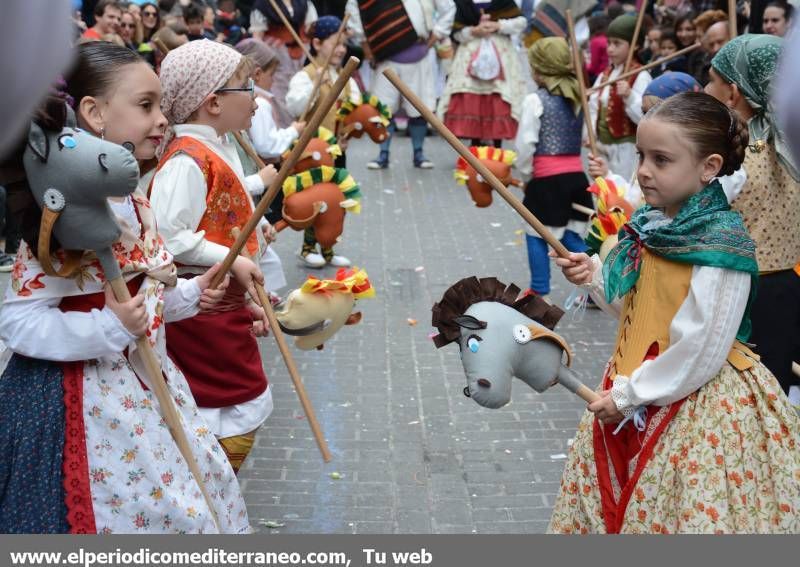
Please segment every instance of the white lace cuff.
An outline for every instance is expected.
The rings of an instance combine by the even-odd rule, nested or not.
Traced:
[[[617,409],[627,418],[634,414],[638,407],[632,404],[627,394],[627,386],[630,381],[629,377],[622,375],[617,375],[613,383],[611,391],[611,395]]]

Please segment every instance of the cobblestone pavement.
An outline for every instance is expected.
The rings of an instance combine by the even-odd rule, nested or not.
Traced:
[[[448,287],[466,275],[494,276],[525,288],[529,278],[521,219],[498,197],[489,209],[474,208],[465,188],[452,180],[455,153],[441,138],[429,137],[425,149],[437,168],[427,171],[412,168],[410,139],[400,137],[393,143],[390,169],[374,172],[365,167],[377,149],[365,140],[352,142],[347,157],[350,171],[363,189],[363,213],[348,216],[344,238],[337,251],[367,270],[378,297],[358,302],[364,317],[360,325],[345,328],[320,352],[293,351],[334,458],[324,465],[273,340],[262,340],[262,352],[275,395],[275,410],[258,434],[256,445],[240,475],[252,523],[257,530],[284,533],[540,533],[546,529],[571,438],[585,404],[560,386],[540,395],[516,380],[511,404],[495,411],[482,408],[462,394],[465,381],[456,346],[435,349],[430,339],[430,309]],[[581,322],[567,314],[557,328],[575,350],[575,368],[589,386],[595,387],[611,346],[615,323],[599,311],[588,311]],[[301,234],[284,232],[276,246],[292,289],[310,272],[297,263]],[[572,287],[555,271],[552,299],[562,303]],[[263,526],[269,520],[285,526],[277,529]]]
[[[512,403],[498,410],[483,409],[462,394],[465,382],[456,346],[436,350],[430,340],[430,308],[450,285],[467,275],[492,276],[527,288],[528,272],[521,220],[499,197],[489,209],[474,208],[464,187],[456,185],[451,174],[456,156],[441,138],[428,138],[425,150],[437,169],[424,171],[412,168],[410,141],[400,136],[393,145],[390,170],[368,171],[365,165],[377,149],[366,140],[353,141],[348,152],[350,171],[363,188],[363,213],[348,216],[345,237],[337,250],[367,270],[378,297],[358,302],[364,317],[359,325],[345,328],[319,352],[293,351],[334,460],[324,465],[273,339],[261,339],[263,359],[274,390],[275,410],[257,436],[256,445],[239,476],[255,530],[273,533],[540,533],[546,529],[569,446],[585,403],[558,386],[541,395],[515,380]],[[574,367],[589,386],[595,387],[612,344],[615,323],[599,311],[588,311],[580,322],[567,313],[557,328],[575,350]],[[282,233],[276,247],[284,263],[290,289],[298,286],[310,271],[296,262],[302,235],[288,231]],[[571,288],[555,270],[552,300],[563,303]],[[5,291],[9,274],[0,274],[0,288]],[[320,273],[330,276],[335,272],[328,268]]]

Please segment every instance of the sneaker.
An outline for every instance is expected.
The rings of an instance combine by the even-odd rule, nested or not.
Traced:
[[[389,164],[389,157],[388,152],[381,151],[379,156],[376,160],[372,160],[367,163],[367,168],[371,170],[375,170],[384,169],[388,168]]]
[[[415,155],[413,162],[414,167],[424,169],[430,169],[434,168],[434,163],[425,158],[423,154],[419,153],[419,154]]]
[[[312,252],[305,255],[299,255],[300,259],[304,262],[307,267],[312,268],[321,268],[325,266],[326,262],[322,255],[316,252]]]
[[[4,253],[0,252],[0,272],[5,273],[12,271],[15,260],[11,255]]]
[[[332,266],[337,267],[351,267],[351,262],[348,258],[338,255],[334,255],[328,263]]]

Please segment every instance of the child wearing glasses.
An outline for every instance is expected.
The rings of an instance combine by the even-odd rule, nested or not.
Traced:
[[[249,129],[256,106],[253,83],[244,57],[230,46],[203,39],[188,43],[170,52],[162,63],[160,77],[163,91],[162,110],[172,127],[173,139],[167,139],[150,188],[151,203],[168,250],[174,254],[181,275],[201,272],[224,259],[235,239],[234,229],[241,229],[252,215],[254,207],[250,194],[262,192],[277,173],[272,165],[246,177],[229,133]],[[263,309],[248,300],[247,289],[264,281],[262,272],[254,262],[240,255],[231,267],[233,279],[219,308],[205,311],[178,324],[168,324],[167,345],[169,355],[186,376],[202,415],[220,442],[236,472],[251,449],[256,431],[272,411],[272,399],[255,338],[267,333]],[[265,236],[270,226],[264,221],[263,227],[248,237],[244,253],[259,259],[266,249]]]

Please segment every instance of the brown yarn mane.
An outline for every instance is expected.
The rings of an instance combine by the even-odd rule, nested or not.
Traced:
[[[464,314],[471,305],[485,301],[495,301],[510,307],[549,329],[553,329],[565,312],[561,308],[549,304],[538,296],[530,295],[518,300],[520,288],[513,284],[506,285],[493,277],[479,279],[473,276],[458,281],[445,292],[441,300],[432,307],[432,325],[439,330],[439,334],[433,338],[436,347],[440,348],[459,339],[462,330],[454,319]]]

